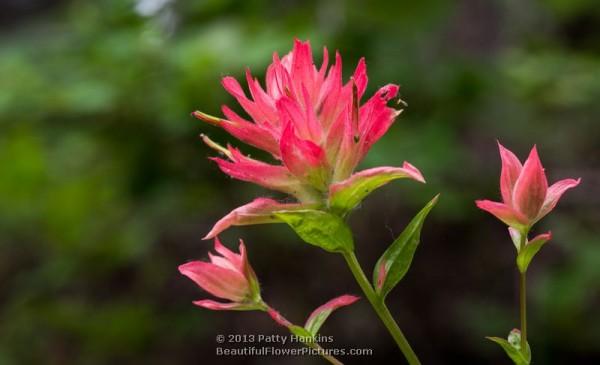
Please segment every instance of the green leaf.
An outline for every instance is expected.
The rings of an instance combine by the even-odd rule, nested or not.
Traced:
[[[313,334],[301,326],[293,325],[289,327],[288,328],[293,335],[300,337],[303,339],[311,339],[314,337]]]
[[[324,211],[308,210],[289,211],[275,212],[274,215],[289,225],[305,242],[322,248],[330,252],[346,252],[353,251],[354,247],[353,239],[351,231],[345,223],[340,217]]]
[[[520,347],[520,332],[517,330],[513,330],[509,335],[508,340],[502,338],[496,337],[485,337],[488,339],[500,345],[504,349],[506,353],[512,360],[516,365],[529,365],[531,361],[531,350],[529,345],[527,342],[527,348],[524,354]]]
[[[313,317],[306,323],[305,328],[307,330],[315,336],[318,332],[320,328],[324,323],[332,312],[331,310],[327,310],[321,312],[317,314]]]
[[[311,313],[306,322],[304,328],[310,332],[311,334],[316,335],[321,327],[332,313],[334,311],[341,307],[347,306],[352,304],[361,298],[351,295],[343,295],[338,297],[337,297],[320,306]]]
[[[425,181],[419,170],[405,161],[403,167],[379,167],[361,171],[354,174],[347,179],[331,185],[329,193],[329,207],[335,212],[341,215],[345,215],[356,206],[367,196],[375,190],[384,185],[394,180],[404,178],[409,178],[424,183]]]
[[[398,283],[404,277],[410,266],[415,252],[420,240],[420,234],[424,221],[428,214],[438,201],[439,193],[415,216],[396,240],[390,245],[377,262],[374,269],[373,278],[374,285],[379,295],[384,298]]]
[[[520,272],[525,273],[530,263],[533,258],[545,243],[549,241],[550,237],[550,234],[544,234],[536,237],[532,240],[527,242],[524,246],[520,251],[517,256],[516,262]]]

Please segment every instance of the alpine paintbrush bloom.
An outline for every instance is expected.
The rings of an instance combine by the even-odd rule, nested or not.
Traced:
[[[516,265],[520,273],[519,282],[519,289],[520,329],[513,329],[507,339],[496,337],[486,337],[500,345],[516,365],[527,365],[531,363],[531,350],[527,340],[526,291],[526,272],[533,258],[552,236],[550,232],[538,235],[530,240],[528,236],[531,227],[554,208],[565,191],[576,186],[580,183],[580,179],[563,179],[549,187],[536,147],[533,147],[527,159],[523,165],[513,153],[498,143],[502,164],[500,180],[500,187],[503,203],[486,200],[475,201],[478,207],[492,214],[509,226],[508,231],[517,250]]]
[[[209,300],[202,300],[194,301],[195,305],[214,310],[248,310],[263,309],[258,281],[254,272],[248,262],[247,253],[244,244],[240,239],[239,254],[228,249],[216,238],[214,248],[219,255],[209,254],[210,262],[194,261],[179,266],[180,273],[188,277],[202,288],[216,297],[231,301],[226,303]]]
[[[553,210],[563,193],[567,190],[576,186],[580,183],[580,179],[567,179],[561,180],[548,187],[547,179],[535,146],[532,149],[523,166],[519,160],[513,153],[498,143],[502,164],[500,183],[500,187],[503,203],[486,200],[480,200],[476,201],[477,206],[481,209],[489,212],[508,225],[520,231],[527,231],[531,226]]]
[[[267,68],[265,88],[246,70],[246,77],[250,98],[233,76],[222,79],[223,86],[239,103],[252,120],[245,119],[226,106],[221,107],[225,118],[214,117],[198,111],[193,113],[197,118],[222,128],[240,140],[272,154],[275,164],[268,163],[250,158],[231,146],[223,147],[204,136],[204,141],[225,156],[213,158],[223,172],[233,177],[294,196],[299,203],[289,208],[303,209],[308,205],[314,207],[331,208],[341,215],[346,214],[374,189],[394,179],[411,178],[421,182],[425,181],[419,170],[407,162],[401,167],[382,167],[351,174],[375,142],[383,136],[401,111],[388,106],[388,102],[398,96],[399,86],[391,84],[384,86],[365,102],[361,103],[367,84],[366,64],[364,59],[360,60],[348,83],[342,83],[342,59],[337,52],[333,66],[328,66],[328,51],[324,49],[322,65],[318,68],[314,65],[310,43],[296,40],[292,52],[281,58],[275,52],[272,64]],[[213,237],[231,225],[263,223],[278,221],[272,213],[282,209],[281,204],[271,200],[261,199],[238,209],[218,223],[207,237]]]

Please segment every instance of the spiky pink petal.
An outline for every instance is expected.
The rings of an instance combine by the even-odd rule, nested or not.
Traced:
[[[249,225],[256,224],[280,222],[273,214],[273,212],[284,210],[293,210],[302,209],[305,205],[293,203],[284,204],[268,198],[257,198],[252,202],[237,208],[232,211],[216,223],[211,230],[203,239],[208,239],[213,238],[231,226]]]
[[[361,141],[361,148],[360,152],[361,158],[364,157],[373,144],[385,134],[399,113],[398,111],[387,106],[388,101],[396,97],[399,90],[399,85],[389,84],[379,89],[360,109],[360,117],[359,130]]]
[[[214,243],[214,247],[216,252],[223,256],[223,260],[227,261],[232,267],[236,271],[243,275],[244,275],[244,264],[245,248],[242,244],[240,247],[240,254],[237,254],[229,249],[223,245],[218,237],[215,237]],[[218,259],[218,256],[214,257]]]
[[[194,261],[179,266],[180,273],[188,277],[206,291],[217,297],[234,301],[241,301],[249,294],[248,287],[248,282],[244,276],[239,272],[221,267],[210,263],[199,261]]]
[[[328,177],[327,174],[327,161],[325,153],[320,147],[309,140],[303,140],[297,137],[295,133],[293,125],[289,122],[284,131],[280,141],[280,147],[283,161],[285,165],[295,176],[304,181],[322,189],[326,186]]]
[[[355,70],[352,78],[357,88],[359,101],[363,95],[366,89],[368,81],[367,72],[366,62],[364,57],[360,59],[358,64]]]
[[[280,154],[277,139],[279,135],[277,130],[272,127],[270,123],[265,123],[261,125],[258,125],[243,118],[228,107],[224,105],[221,110],[227,119],[228,123],[223,123],[219,125],[221,127],[233,136],[246,143],[268,152],[277,158]]]
[[[531,220],[535,219],[539,213],[545,199],[548,186],[547,180],[535,146],[534,146],[530,153],[514,186],[513,196],[513,207]]]
[[[264,123],[268,123],[269,119],[269,115],[265,114],[257,105],[255,102],[248,99],[246,95],[238,81],[234,77],[227,76],[222,79],[222,84],[225,89],[233,96],[248,114],[256,123],[260,125]]]
[[[512,205],[512,194],[514,186],[522,170],[522,165],[518,158],[510,151],[503,146],[498,141],[498,144],[502,165],[500,183],[500,188],[503,201],[507,204]]]
[[[492,214],[509,226],[518,227],[522,227],[527,225],[528,221],[526,217],[519,212],[514,209],[503,203],[495,202],[487,200],[477,200],[476,204],[479,208],[488,212]]]
[[[543,204],[537,217],[536,216],[536,221],[540,219],[553,210],[561,197],[566,191],[579,185],[581,180],[580,178],[576,180],[574,179],[564,179],[559,181],[555,183],[549,187]]]
[[[249,69],[246,69],[246,80],[252,97],[258,110],[264,115],[266,121],[276,120],[277,116],[277,112],[275,106],[275,102],[273,98],[264,91],[257,79],[253,78]]]
[[[336,120],[340,112],[345,109],[350,100],[350,89],[347,87],[343,88],[342,81],[342,60],[340,54],[336,51],[336,59],[335,63],[329,71],[327,77],[324,81],[321,88],[321,93],[318,106],[321,108],[320,119],[322,125],[325,130]]]
[[[305,87],[313,93],[315,90],[315,77],[317,73],[312,57],[312,50],[309,42],[303,42],[296,39],[294,42],[294,47],[291,55],[292,59],[291,63],[290,74],[295,75],[292,79],[293,86],[297,98],[302,98],[302,88]]]
[[[218,157],[210,159],[216,162],[219,167],[223,172],[232,177],[241,180],[254,183],[265,187],[274,190],[282,191],[295,196],[300,199],[311,189],[310,186],[306,186],[293,175],[286,167],[278,165],[273,165],[245,156],[237,149],[230,147],[229,150],[231,156],[231,160],[226,160]]]
[[[222,110],[227,119],[218,118],[199,111],[192,112],[193,116],[208,123],[222,128],[235,137],[244,142],[266,151],[278,158],[279,154],[278,144],[273,135],[273,132],[262,126],[259,126],[242,118],[226,106],[222,106]]]

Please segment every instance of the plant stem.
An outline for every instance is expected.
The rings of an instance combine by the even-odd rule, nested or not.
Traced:
[[[398,325],[392,316],[383,299],[376,293],[363,271],[354,252],[342,252],[343,255],[356,280],[375,311],[394,339],[410,365],[421,365],[420,361],[408,342]]]
[[[310,343],[305,343],[306,346],[313,348],[317,350],[318,350],[322,357],[328,361],[332,364],[337,365],[344,365],[343,363],[338,360],[334,357],[326,353],[325,351],[318,343],[314,342],[308,342]]]
[[[520,288],[520,310],[521,332],[521,350],[524,354],[526,352],[527,344],[527,333],[526,298],[526,273],[520,273],[519,290]]]
[[[521,273],[519,269],[520,274],[519,281],[519,293],[520,309],[521,351],[524,355],[527,351],[527,322],[526,303],[527,299],[526,294],[526,272],[522,272]],[[527,242],[527,237],[529,232],[529,228],[521,232],[521,239],[519,245],[519,251],[523,250]]]

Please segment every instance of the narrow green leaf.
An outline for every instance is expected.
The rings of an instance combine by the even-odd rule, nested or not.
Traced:
[[[529,365],[531,360],[531,353],[530,348],[528,343],[527,345],[527,350],[525,355],[520,350],[520,349],[514,346],[508,341],[505,339],[497,337],[485,337],[488,339],[500,345],[504,349],[506,353],[516,365]]]
[[[316,210],[299,210],[297,211],[285,211],[273,213],[275,216],[289,225],[305,242],[322,248],[330,252],[345,252],[352,251],[354,247],[353,239],[351,231],[345,223],[340,217],[324,211]]]
[[[320,328],[332,312],[331,310],[325,310],[321,312],[320,312],[313,317],[306,323],[305,328],[307,330],[315,336],[318,332]]]
[[[379,295],[384,298],[398,283],[404,277],[410,266],[415,252],[420,240],[420,234],[424,221],[428,214],[438,201],[439,193],[415,216],[400,235],[388,248],[380,258],[375,266],[373,277],[374,286]]]

